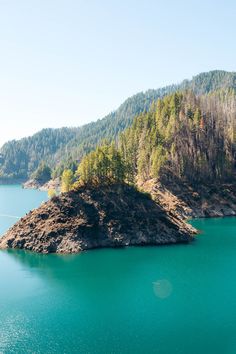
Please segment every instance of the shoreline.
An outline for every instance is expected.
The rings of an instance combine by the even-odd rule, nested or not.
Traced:
[[[179,243],[188,243],[194,240],[196,235],[200,233],[190,222],[199,219],[216,219],[232,217],[236,217],[235,203],[229,205],[229,198],[220,199],[218,204],[214,204],[210,198],[206,206],[203,199],[198,199],[196,203],[187,192],[187,199],[182,196],[184,191],[181,187],[181,199],[178,193],[171,195],[169,190],[157,183],[151,183],[152,191],[145,189],[145,193],[149,192],[149,202],[143,203],[144,194],[127,185],[122,187],[118,185],[96,188],[82,188],[82,190],[63,193],[40,206],[30,211],[13,225],[0,239],[1,248],[24,249],[39,253],[53,253],[66,254],[78,253],[84,250],[104,248],[122,248],[130,246],[138,246],[171,245]],[[131,213],[124,212],[122,204],[125,199],[126,210],[132,210]],[[173,222],[175,226],[172,232],[167,230]],[[176,237],[177,234],[181,235],[182,231],[184,236]],[[27,188],[29,189],[42,190],[38,188]],[[1,241],[3,236],[6,242]],[[137,216],[133,215],[135,209]],[[143,215],[143,207],[145,211]]]
[[[117,184],[117,185],[86,188],[61,194],[52,198],[38,208],[31,211],[9,229],[0,241],[0,248],[15,248],[26,249],[41,253],[76,253],[89,249],[109,247],[113,248],[140,245],[155,245],[185,243],[191,242],[197,232],[195,228],[176,217],[169,214],[159,205],[148,196],[130,186]]]

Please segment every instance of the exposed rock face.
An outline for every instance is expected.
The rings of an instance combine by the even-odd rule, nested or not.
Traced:
[[[39,186],[39,190],[44,191],[54,190],[59,192],[60,190],[60,179],[58,178],[54,179],[54,180],[52,179],[48,181],[48,182],[44,184],[40,187]]]
[[[41,184],[37,181],[35,179],[31,179],[22,184],[22,187],[25,189],[39,189],[41,186]]]
[[[157,180],[158,179],[153,179],[141,184],[142,189],[150,193],[155,201],[161,205],[164,210],[169,211],[174,215],[183,219],[190,218],[218,217],[231,216],[236,216],[236,184],[226,184],[214,185],[200,184],[197,186],[190,186],[189,184],[179,180],[170,182]]]
[[[174,216],[166,212],[148,196],[128,186],[115,185],[111,187],[102,187],[98,189],[84,189],[55,197],[38,208],[32,211],[13,226],[0,241],[0,248],[16,248],[45,253],[55,252],[60,253],[75,253],[83,250],[102,247],[120,247],[132,245],[156,245],[182,243],[191,241],[195,232],[193,228]]]
[[[59,191],[60,189],[60,180],[61,179],[57,178],[53,180],[52,179],[47,182],[42,184],[37,181],[38,180],[32,179],[31,179],[26,182],[22,184],[22,187],[26,189],[38,189],[42,191],[48,191],[51,189],[55,189],[53,190]]]

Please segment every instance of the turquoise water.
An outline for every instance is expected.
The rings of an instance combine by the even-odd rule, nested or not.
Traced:
[[[109,353],[206,354],[236,354],[236,218],[231,218],[193,221],[204,232],[190,245],[135,248],[115,250],[98,250],[70,256],[40,255],[18,251],[0,251],[0,353]],[[22,191],[19,187],[9,188],[0,187],[0,209],[2,214],[19,216],[46,198],[46,194],[34,191]],[[1,230],[6,229],[13,220],[1,216]]]
[[[37,190],[27,190],[22,188],[19,185],[7,186],[0,185],[0,235],[4,233],[12,224],[18,220],[18,218],[26,214],[28,211],[37,207],[44,201],[48,199],[46,192],[41,192]]]

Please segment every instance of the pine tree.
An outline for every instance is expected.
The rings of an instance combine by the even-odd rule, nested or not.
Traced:
[[[69,192],[72,188],[73,187],[74,175],[72,170],[67,169],[66,171],[65,169],[62,175],[61,182],[61,190],[64,194],[64,192]]]

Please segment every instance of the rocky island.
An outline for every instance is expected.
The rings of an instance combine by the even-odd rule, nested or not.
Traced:
[[[96,188],[81,188],[80,190],[62,194],[41,205],[38,209],[33,210],[15,224],[3,237],[0,241],[0,249],[8,248],[23,249],[43,253],[76,253],[84,250],[105,247],[117,247],[149,245],[158,245],[182,243],[187,243],[193,240],[195,229],[170,213],[167,213],[164,209],[151,199],[149,195],[142,193],[127,185],[115,185]]]

